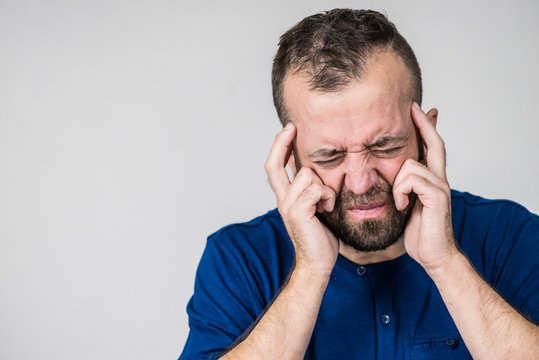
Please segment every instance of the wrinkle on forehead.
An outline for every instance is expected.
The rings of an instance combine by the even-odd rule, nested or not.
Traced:
[[[394,105],[394,103],[407,102],[411,104],[413,97],[414,82],[411,73],[400,56],[391,51],[387,51],[378,51],[372,54],[368,57],[363,71],[360,78],[350,80],[348,84],[334,91],[315,90],[311,90],[311,77],[309,73],[305,72],[290,72],[285,76],[283,90],[284,100],[284,104],[288,111],[295,113],[298,106],[305,107],[305,100],[312,102],[312,106],[317,104],[311,98],[320,95],[339,95],[347,91],[350,86],[354,83],[362,83],[366,88],[371,87],[378,90],[379,100],[387,102],[385,105]],[[303,118],[297,116],[293,116],[294,120],[300,121]],[[305,95],[313,95],[310,97]]]
[[[357,107],[351,106],[341,106],[336,98],[331,106],[335,108],[331,112],[317,113],[315,109],[309,109],[305,112],[311,120],[297,122],[298,139],[305,138],[307,144],[336,148],[337,150],[358,151],[379,141],[385,137],[410,137],[413,127],[409,110],[410,104],[406,102],[399,102],[391,97],[379,96],[366,106]]]
[[[406,130],[396,133],[381,133],[377,136],[373,136],[371,140],[367,140],[363,143],[355,147],[350,147],[345,144],[347,144],[346,139],[342,139],[343,146],[337,145],[342,142],[337,142],[329,140],[325,142],[320,146],[313,149],[306,149],[306,153],[307,157],[312,159],[319,158],[328,158],[334,155],[348,153],[348,154],[355,153],[361,153],[374,148],[382,148],[390,146],[403,146],[407,145],[412,135],[411,127]]]
[[[324,146],[350,151],[358,151],[385,135],[397,136],[410,133],[413,127],[410,113],[412,81],[410,73],[401,58],[391,52],[384,52],[370,57],[363,75],[361,79],[352,81],[342,89],[332,92],[311,91],[309,81],[305,75],[299,74],[285,77],[284,93],[285,105],[292,121],[297,127],[297,140],[306,151],[314,151]]]

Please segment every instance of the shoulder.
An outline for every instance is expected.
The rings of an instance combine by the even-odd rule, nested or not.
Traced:
[[[277,209],[273,209],[264,214],[254,218],[251,221],[234,223],[223,227],[209,236],[208,238],[214,241],[218,241],[221,239],[233,237],[238,234],[247,234],[271,231],[271,229],[277,229],[284,226],[282,219]]]
[[[283,221],[277,209],[269,210],[266,214],[257,217],[247,222],[236,223],[225,226],[209,236],[207,246],[214,246],[222,248],[235,249],[239,251],[254,251],[261,248],[276,247],[286,246],[289,240]]]
[[[529,211],[523,206],[513,201],[505,199],[486,199],[482,197],[465,192],[451,190],[452,206],[452,210],[454,226],[459,227],[464,226],[478,228],[494,225],[494,220],[498,225],[511,226],[520,226],[528,222],[533,223],[539,221],[539,217]]]
[[[466,246],[467,242],[472,242],[477,245],[482,240],[492,246],[502,242],[514,243],[518,238],[525,238],[530,242],[532,237],[535,240],[539,234],[539,217],[529,211],[523,206],[515,202],[504,199],[496,199],[492,200],[483,198],[469,193],[452,190],[452,207],[453,227],[456,239],[462,246]]]
[[[500,199],[491,200],[467,193],[452,190],[452,204],[453,230],[455,238],[460,247],[481,274],[492,284],[498,283],[503,272],[514,271],[524,274],[524,269],[533,270],[539,264],[537,259],[539,254],[539,217],[529,211],[523,206],[510,200]]]
[[[452,202],[459,205],[466,206],[474,207],[497,208],[509,208],[518,209],[525,212],[529,212],[525,207],[513,201],[506,199],[487,199],[480,196],[475,195],[468,192],[464,192],[453,189],[451,189],[451,194]]]
[[[279,212],[274,209],[247,222],[231,224],[222,228],[209,236],[206,245],[203,256],[199,265],[199,270],[206,268],[207,266],[211,267],[216,271],[232,272],[236,274],[241,273],[254,278],[256,282],[265,283],[269,281],[273,287],[267,289],[270,294],[276,291],[288,273],[293,263],[294,254],[293,247]]]
[[[227,225],[209,236],[197,269],[194,287],[194,293],[186,308],[189,316],[190,332],[182,357],[188,357],[192,354],[199,354],[213,352],[217,353],[226,348],[252,324],[278,291],[285,272],[283,259],[288,259],[286,230],[277,210],[273,210],[248,222]]]

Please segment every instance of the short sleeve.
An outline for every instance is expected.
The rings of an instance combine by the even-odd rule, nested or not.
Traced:
[[[248,259],[244,258],[245,254],[235,248],[233,242],[227,240],[227,236],[222,234],[214,235],[208,238],[207,244],[197,270],[195,281],[194,293],[187,306],[190,332],[180,359],[213,359],[217,358],[254,323],[265,306],[263,297],[257,286],[254,275],[248,265]]]
[[[452,191],[453,227],[455,236],[461,248],[481,275],[512,307],[516,309],[527,319],[537,324],[539,319],[539,217],[520,205],[508,200],[488,200],[466,193],[460,193]]]
[[[501,295],[526,318],[539,325],[539,217],[519,207],[514,212],[505,225],[505,235],[503,241],[496,250],[495,260],[493,268],[492,284]],[[499,225],[503,225],[505,221],[499,219]]]

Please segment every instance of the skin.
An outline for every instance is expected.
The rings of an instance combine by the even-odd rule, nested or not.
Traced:
[[[426,114],[406,95],[410,93],[409,73],[400,58],[386,52],[371,58],[363,78],[352,82],[339,92],[325,93],[310,91],[308,84],[301,75],[290,75],[285,79],[284,98],[292,122],[277,135],[267,160],[265,167],[277,200],[278,208],[295,248],[295,266],[280,293],[248,336],[222,358],[229,359],[302,359],[307,348],[330,275],[339,253],[360,265],[393,259],[406,252],[422,266],[435,283],[466,345],[474,359],[539,359],[539,328],[524,318],[501,298],[478,274],[456,245],[451,224],[450,190],[445,171],[445,145],[436,130],[437,110],[433,109]],[[381,251],[361,253],[340,244],[338,240],[315,216],[316,211],[333,211],[336,195],[346,187],[360,196],[381,179],[391,184],[397,209],[406,208],[410,192],[416,193],[418,198],[402,237],[393,245]],[[324,158],[312,155],[321,149],[339,150],[339,160],[329,163],[321,163],[337,156],[326,154]],[[360,221],[365,216],[373,216],[368,212],[350,213],[346,221]],[[404,138],[402,142],[380,145],[379,139],[390,136]],[[418,162],[419,146],[424,146],[426,165]],[[285,169],[287,163],[292,169],[295,178],[290,182]],[[382,218],[386,211],[378,212],[374,215]],[[415,136],[418,132],[422,142]]]
[[[308,77],[300,76],[288,76],[285,81],[284,92],[285,104],[296,130],[294,152],[287,162],[298,180],[308,179],[328,187],[337,195],[345,187],[357,194],[363,194],[377,182],[384,181],[392,185],[404,162],[408,159],[418,160],[418,141],[414,124],[411,117],[411,99],[409,95],[412,84],[409,73],[401,59],[392,53],[384,53],[371,59],[367,66],[367,71],[361,81],[355,81],[344,89],[336,93],[329,92],[323,93],[309,91]],[[359,264],[366,264],[394,259],[405,252],[403,238],[386,250],[377,252],[361,253],[340,243],[339,251],[343,256]],[[438,111],[433,109],[428,113],[429,121],[435,125]],[[288,212],[290,200],[283,202],[282,211]],[[340,152],[334,155],[319,153],[324,150]],[[383,144],[381,140],[393,137],[394,141]],[[295,164],[303,164],[302,170],[297,171]],[[284,192],[286,184],[279,188],[275,192]],[[323,201],[318,210],[325,205]],[[281,185],[277,179],[275,184]],[[350,221],[354,221],[351,213]]]

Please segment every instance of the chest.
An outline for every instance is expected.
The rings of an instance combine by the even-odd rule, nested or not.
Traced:
[[[379,267],[373,266],[336,266],[324,297],[310,343],[306,355],[306,359],[458,359],[471,359],[459,333],[446,308],[435,285],[420,266],[412,261],[398,266]]]

